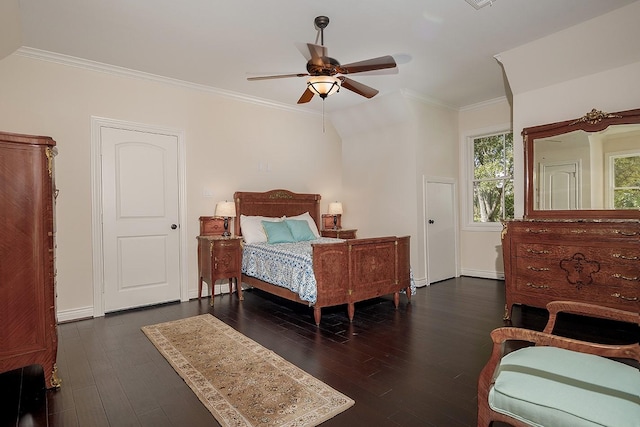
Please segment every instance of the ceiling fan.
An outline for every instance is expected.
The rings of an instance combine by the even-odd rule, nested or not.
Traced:
[[[313,22],[320,32],[321,45],[308,43],[299,45],[299,49],[308,61],[306,65],[307,73],[300,73],[253,77],[247,77],[249,81],[274,79],[294,77],[308,77],[306,89],[298,101],[297,104],[308,103],[317,93],[323,100],[328,96],[338,92],[342,87],[368,98],[375,96],[380,91],[349,78],[345,75],[377,70],[393,69],[397,67],[395,60],[389,55],[348,64],[342,65],[335,59],[328,56],[328,52],[324,44],[323,30],[329,23],[329,18],[325,16],[317,16]]]

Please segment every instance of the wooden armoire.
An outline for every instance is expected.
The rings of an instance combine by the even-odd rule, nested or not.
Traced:
[[[14,134],[0,132],[0,344],[0,373],[35,364],[43,366],[46,388],[59,388],[60,381],[56,374],[57,336],[55,277],[55,208],[54,157],[56,153],[55,141],[49,137]]]

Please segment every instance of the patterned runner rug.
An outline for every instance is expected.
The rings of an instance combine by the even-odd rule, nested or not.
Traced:
[[[222,426],[315,426],[329,419],[352,406],[355,402],[232,328],[208,313],[184,319],[143,327],[142,330]]]

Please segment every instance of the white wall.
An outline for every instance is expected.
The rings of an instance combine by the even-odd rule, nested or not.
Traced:
[[[568,120],[581,117],[594,108],[607,112],[623,111],[640,107],[640,62],[636,63],[531,91],[518,94],[514,93],[514,129],[521,130],[525,127]],[[516,152],[516,176],[518,180],[517,188],[524,186],[524,162],[523,153]],[[516,193],[516,208],[524,206],[524,192]],[[516,210],[516,216],[522,217],[522,210]]]
[[[460,223],[460,254],[461,274],[478,277],[491,278],[503,278],[504,274],[500,231],[465,230],[464,226],[466,222],[464,215],[465,210],[461,208]],[[467,162],[467,158],[462,151],[468,143],[467,137],[482,134],[490,131],[509,130],[511,125],[511,107],[506,98],[497,100],[461,110],[459,117],[460,147],[461,152],[460,161]],[[461,186],[459,206],[464,207],[468,202],[464,191],[467,177],[465,165],[461,164],[460,169],[460,178]],[[514,151],[522,151],[522,139],[518,132],[514,132]]]
[[[567,120],[582,116],[593,108],[609,112],[638,108],[640,104],[640,49],[640,26],[636,25],[640,14],[640,1],[584,23],[503,53],[497,56],[503,65],[513,97],[511,105],[506,101],[461,110],[459,126],[462,144],[465,135],[506,123],[513,122],[515,169],[514,173],[515,209],[515,218],[521,218],[524,211],[524,150],[521,134],[524,127]],[[501,277],[503,273],[500,232],[483,232],[462,230],[460,234],[461,273],[481,277]]]
[[[323,197],[321,208],[325,213],[327,204],[339,195],[341,186],[341,140],[329,124],[322,133],[322,116],[258,105],[190,87],[111,74],[15,55],[0,60],[0,129],[9,132],[52,136],[58,143],[59,154],[56,160],[56,180],[60,193],[57,202],[57,275],[58,311],[65,319],[72,313],[90,313],[93,303],[91,222],[90,116],[96,116],[170,128],[184,131],[186,144],[187,206],[188,222],[185,227],[188,244],[188,287],[192,296],[197,290],[196,236],[199,232],[198,216],[212,215],[217,201],[231,199],[234,191],[261,191],[282,187],[297,192],[320,193]],[[204,188],[214,191],[214,197],[203,197]],[[269,163],[269,171],[259,169],[261,164]]]
[[[423,179],[425,175],[451,178],[457,180],[458,171],[457,150],[457,112],[410,96],[395,94],[368,102],[364,111],[346,111],[339,120],[334,120],[342,137],[343,195],[342,199],[345,211],[343,226],[357,228],[359,238],[384,235],[411,235],[411,264],[417,285],[426,284],[425,257]],[[357,126],[346,127],[350,117],[367,117],[357,122]]]
[[[552,123],[581,117],[593,108],[607,112],[621,111],[640,107],[640,26],[638,22],[640,15],[640,0],[627,6],[565,30],[503,53],[498,56],[504,67],[513,95],[513,118],[514,134],[519,134],[523,128],[548,123]],[[516,150],[514,154],[515,160],[515,190],[524,188],[524,156],[522,150]],[[524,192],[520,191],[515,193],[516,217],[523,216]]]

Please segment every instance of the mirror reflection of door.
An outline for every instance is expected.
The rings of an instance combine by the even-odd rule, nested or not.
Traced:
[[[547,210],[572,210],[580,208],[579,179],[579,163],[575,161],[571,162],[540,162],[540,175],[542,184],[539,196],[540,209]]]

